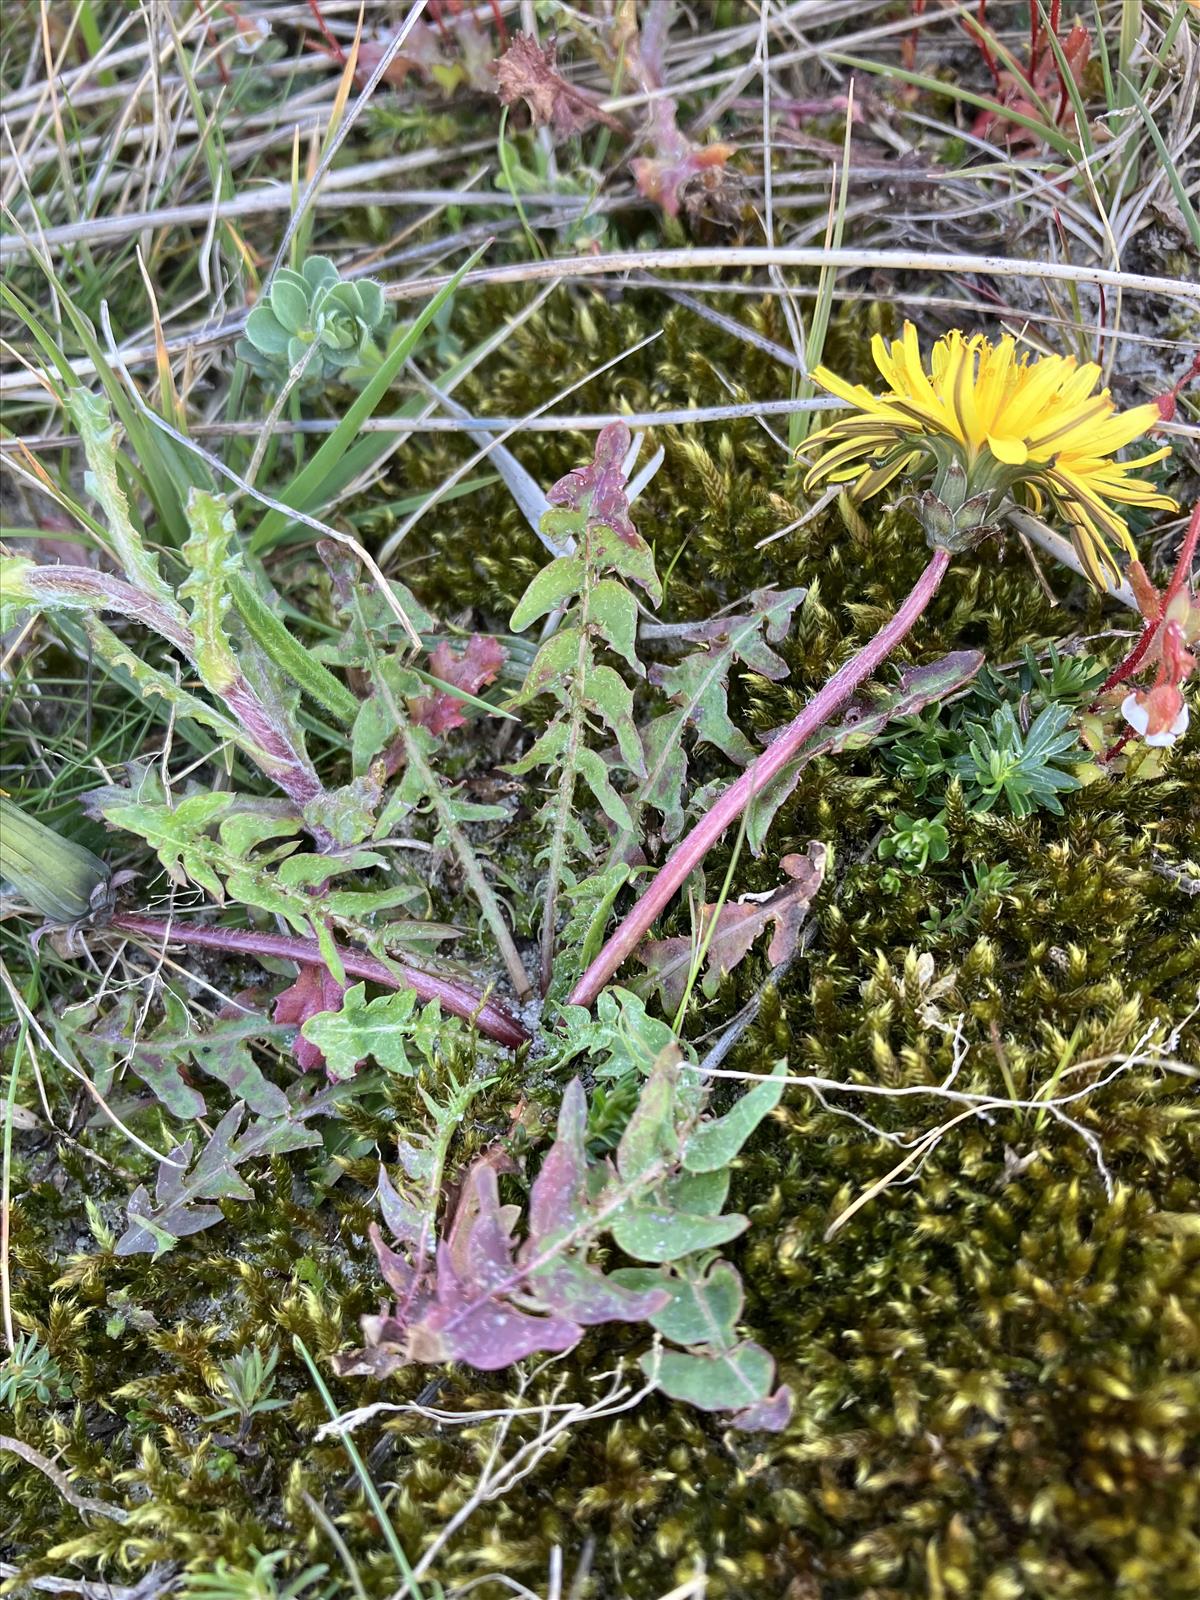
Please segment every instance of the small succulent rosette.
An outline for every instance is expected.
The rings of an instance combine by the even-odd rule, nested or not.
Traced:
[[[325,381],[345,369],[364,364],[387,320],[387,308],[381,287],[369,279],[344,280],[331,260],[315,255],[304,262],[301,272],[282,267],[272,280],[264,301],[249,312],[244,339],[238,340],[237,353],[262,378],[278,383],[300,367],[305,381]]]

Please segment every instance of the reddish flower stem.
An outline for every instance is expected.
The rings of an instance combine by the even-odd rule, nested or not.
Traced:
[[[756,796],[794,758],[805,742],[845,704],[854,692],[881,665],[911,630],[940,586],[950,563],[950,552],[938,548],[896,614],[854,657],[847,661],[795,718],[722,794],[710,810],[676,846],[645,893],[628,912],[574,988],[567,1003],[589,1007],[613,973],[632,952],[695,867]]]
[[[1178,594],[1186,581],[1200,541],[1200,500],[1193,511],[1172,576],[1161,598],[1157,615],[1148,621],[1141,635],[1131,651],[1113,671],[1098,691],[1090,709],[1094,709],[1105,694],[1135,675],[1166,619],[1169,606]]]
[[[529,1034],[504,1006],[481,995],[468,986],[398,961],[391,966],[365,953],[342,946],[337,950],[347,974],[392,989],[411,987],[422,1002],[436,998],[446,1011],[472,1022],[487,1036],[513,1049],[528,1042]],[[289,959],[303,965],[328,967],[317,941],[247,930],[197,926],[189,923],[135,914],[115,914],[106,925],[114,930],[162,942],[178,943],[253,956]]]
[[[977,18],[974,35],[979,49],[996,85],[1000,86],[1001,78],[1000,70],[990,44],[990,32],[987,25],[986,14],[986,0],[979,0]],[[971,30],[971,18],[966,19],[968,30]]]
[[[1167,612],[1172,602],[1179,593],[1187,580],[1200,540],[1200,499],[1194,507],[1184,539],[1181,545],[1175,568],[1164,595],[1160,611],[1159,624],[1165,621]]]
[[[308,0],[309,8],[319,29],[335,60],[340,64],[344,65],[346,58],[344,50],[330,31],[321,11],[317,0]]]

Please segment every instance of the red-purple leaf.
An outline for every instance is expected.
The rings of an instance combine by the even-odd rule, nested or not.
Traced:
[[[635,8],[631,5],[621,13],[613,42],[620,42],[630,80],[642,91],[653,94],[641,136],[651,155],[630,162],[640,192],[675,217],[682,201],[690,204],[692,197],[683,192],[701,179],[706,193],[720,186],[723,166],[735,147],[721,144],[698,146],[679,129],[677,100],[661,92],[665,85],[666,44],[671,12],[669,5],[645,6],[639,30]]]
[[[698,147],[674,130],[674,136],[658,146],[659,156],[646,158],[636,158],[630,163],[639,192],[646,198],[660,205],[669,216],[677,217],[682,203],[691,198],[685,191],[698,186],[707,195],[720,187],[725,165],[736,148],[723,142]]]
[[[410,1294],[415,1276],[414,1270],[404,1258],[392,1250],[384,1241],[376,1224],[371,1223],[367,1233],[375,1252],[384,1279],[398,1297],[405,1298]]]
[[[538,1272],[531,1282],[540,1298],[562,1307],[573,1320],[582,1325],[596,1325],[612,1321],[644,1321],[662,1309],[670,1297],[665,1290],[636,1291],[624,1288],[581,1260],[559,1259],[552,1265]]]
[[[323,966],[303,965],[295,981],[277,996],[273,1012],[273,1021],[296,1026],[298,1031],[310,1017],[321,1013],[340,1010],[346,989]],[[304,1071],[317,1070],[325,1066],[325,1058],[321,1050],[297,1031],[292,1049],[298,1066]]]
[[[609,569],[642,585],[656,605],[661,599],[661,586],[655,572],[653,554],[632,523],[626,487],[626,464],[631,442],[629,427],[619,419],[605,426],[597,437],[592,462],[568,473],[548,490],[549,509],[542,516],[542,530],[560,548],[570,553],[586,541],[591,564],[599,569]]]
[[[445,1244],[438,1249],[438,1275],[436,1301],[418,1321],[409,1322],[407,1344],[409,1360],[429,1363],[457,1359],[480,1370],[499,1370],[537,1352],[562,1353],[577,1343],[582,1331],[579,1324],[561,1316],[534,1316],[488,1296],[480,1296],[472,1283],[456,1278]]]
[[[507,656],[505,648],[492,636],[473,634],[462,653],[456,652],[448,641],[441,641],[431,653],[429,669],[431,675],[469,695],[477,695],[481,688],[494,681]],[[432,694],[413,701],[410,709],[413,719],[439,736],[464,725],[466,702],[450,689],[435,688]]]
[[[628,544],[640,543],[640,538],[631,522],[625,489],[626,477],[623,464],[631,443],[630,430],[625,422],[618,420],[605,426],[598,436],[592,463],[569,472],[551,487],[547,495],[550,504],[574,510],[587,509],[589,519],[607,524]]]
[[[545,1158],[531,1191],[529,1209],[530,1237],[547,1241],[559,1230],[565,1231],[579,1225],[586,1202],[586,1175],[587,1167],[585,1141],[587,1110],[585,1093],[579,1079],[574,1079],[567,1087],[560,1105],[556,1139]]]
[[[772,1395],[738,1413],[732,1420],[732,1426],[740,1431],[783,1432],[791,1418],[794,1401],[793,1391],[784,1384]]]
[[[635,1290],[616,1284],[587,1262],[587,1252],[604,1223],[589,1211],[585,1141],[587,1106],[582,1085],[576,1079],[564,1094],[555,1144],[548,1153],[531,1193],[529,1230],[518,1253],[512,1236],[520,1209],[500,1204],[496,1163],[487,1156],[476,1162],[466,1177],[449,1234],[437,1247],[435,1262],[417,1263],[416,1270],[371,1232],[384,1277],[400,1298],[391,1315],[363,1320],[369,1347],[341,1365],[340,1370],[381,1374],[412,1362],[463,1361],[482,1370],[496,1370],[538,1351],[562,1352],[578,1341],[584,1326],[612,1320],[643,1320],[661,1308],[669,1296],[661,1289]],[[389,1184],[380,1194],[400,1201],[399,1235],[412,1243],[413,1221]]]
[[[449,1266],[476,1289],[491,1292],[510,1284],[514,1276],[512,1228],[519,1215],[518,1208],[500,1206],[497,1175],[489,1162],[480,1162],[473,1166],[465,1180],[454,1224],[445,1247]]]
[[[560,1307],[581,1324],[592,1325],[614,1320],[643,1320],[659,1310],[669,1297],[657,1289],[639,1291],[623,1288],[586,1262],[588,1210],[586,1136],[587,1105],[581,1082],[574,1080],[566,1090],[560,1108],[556,1140],[544,1162],[531,1192],[529,1236],[520,1253],[521,1263],[530,1271],[529,1284],[540,1301]],[[580,1236],[540,1267],[536,1264],[551,1254],[554,1246],[574,1234]]]

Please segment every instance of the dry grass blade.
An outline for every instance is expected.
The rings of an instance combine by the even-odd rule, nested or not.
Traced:
[[[1200,309],[1200,285],[1189,280],[1051,260],[1035,260],[939,251],[876,250],[738,246],[697,248],[620,251],[480,268],[464,276],[463,287],[588,278],[618,272],[747,268],[874,270],[884,273],[933,273],[950,276],[977,275],[1093,285],[1175,300]],[[424,280],[420,285],[393,286],[388,297],[399,301],[436,290],[450,280],[448,274]]]

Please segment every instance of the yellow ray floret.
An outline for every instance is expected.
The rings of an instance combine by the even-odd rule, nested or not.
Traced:
[[[994,508],[1006,494],[1037,509],[1049,501],[1067,523],[1085,570],[1098,587],[1119,575],[1113,545],[1136,554],[1127,524],[1115,506],[1175,510],[1175,501],[1135,474],[1170,454],[1165,447],[1135,461],[1119,462],[1112,457],[1161,420],[1154,403],[1119,412],[1107,389],[1098,390],[1100,367],[1059,356],[1030,357],[1008,335],[995,344],[983,337],[952,332],[935,344],[926,368],[913,324],[906,323],[901,337],[888,342],[877,334],[872,342],[873,359],[888,388],[880,395],[819,367],[813,379],[855,411],[810,438],[822,451],[805,480],[810,490],[825,482],[849,485],[859,500],[878,493],[897,477],[951,464],[966,473],[967,493]]]

